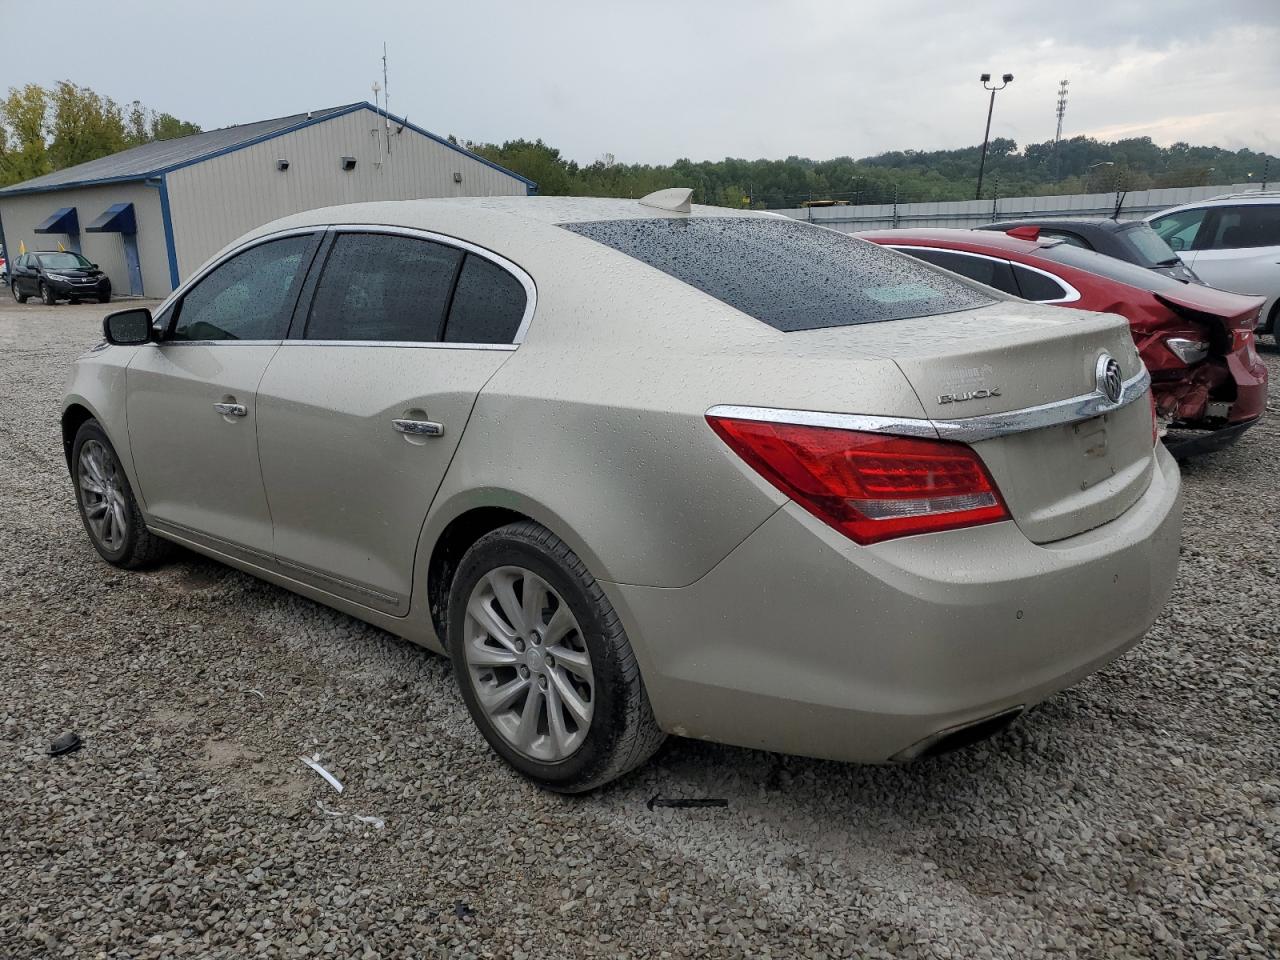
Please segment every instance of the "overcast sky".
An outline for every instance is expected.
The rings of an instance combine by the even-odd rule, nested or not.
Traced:
[[[65,0],[57,5],[63,28],[20,27],[18,0],[0,0],[0,86],[68,79],[123,101],[137,99],[208,129],[371,98],[370,84],[381,76],[382,41],[389,44],[391,109],[434,132],[480,141],[540,137],[583,163],[611,152],[621,162],[667,162],[678,158],[863,156],[891,149],[956,147],[980,142],[987,103],[977,75],[1012,72],[1017,79],[998,96],[992,133],[1024,144],[1052,138],[1057,81],[1072,81],[1064,133],[1113,138],[1148,135],[1163,145],[1178,140],[1280,152],[1280,0],[1070,0],[929,2],[925,0],[711,0],[612,2],[456,0],[354,2],[115,0],[108,4]]]

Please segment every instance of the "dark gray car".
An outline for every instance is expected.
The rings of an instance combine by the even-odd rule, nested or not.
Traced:
[[[1061,219],[1057,218],[1028,218],[998,222],[977,228],[1004,232],[1021,227],[1038,227],[1041,236],[1061,239],[1068,243],[1147,268],[1185,282],[1202,283],[1199,277],[1180,259],[1178,255],[1145,221],[1120,221],[1110,218]]]

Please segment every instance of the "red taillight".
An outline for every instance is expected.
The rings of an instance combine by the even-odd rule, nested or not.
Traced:
[[[1260,361],[1256,348],[1256,337],[1253,329],[1235,329],[1233,333],[1233,352],[1242,352],[1244,356],[1244,362],[1249,369],[1256,367]]]
[[[763,422],[708,416],[709,425],[739,456],[791,499],[859,544],[870,544],[898,537],[978,525],[1009,519],[1007,508],[985,465],[969,446],[955,442],[904,437],[824,427]]]

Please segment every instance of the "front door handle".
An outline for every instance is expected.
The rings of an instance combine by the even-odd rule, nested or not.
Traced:
[[[220,402],[213,404],[215,410],[220,414],[224,416],[245,417],[247,414],[247,408],[244,404],[236,403]]]
[[[413,436],[438,437],[443,435],[443,425],[439,422],[424,420],[402,419],[393,419],[392,424],[396,431]]]

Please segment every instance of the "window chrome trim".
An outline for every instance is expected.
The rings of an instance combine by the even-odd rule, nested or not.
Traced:
[[[465,240],[427,230],[386,224],[317,224],[309,226],[294,227],[255,237],[219,255],[182,283],[152,312],[154,317],[162,313],[205,277],[231,258],[260,244],[297,235],[349,233],[369,233],[405,236],[439,243],[476,254],[492,262],[512,275],[519,281],[526,293],[526,307],[512,341],[508,344],[484,344],[453,342],[356,341],[308,340],[297,338],[270,340],[232,340],[164,341],[156,345],[185,344],[195,345],[250,344],[308,344],[318,346],[379,346],[456,349],[515,350],[524,340],[536,309],[537,287],[531,276],[521,267],[497,253]]]
[[[218,255],[176,288],[152,313],[154,317],[162,313],[214,270],[233,257],[263,243],[298,235],[318,234],[323,235],[328,225],[320,224],[304,227],[290,228],[253,238]],[[252,343],[266,343],[279,341],[217,341],[174,341],[188,343],[227,343],[231,342]]]
[[[841,414],[826,412],[733,405],[716,405],[707,410],[707,415],[763,422],[783,423],[948,440],[970,443],[1061,425],[1068,425],[1106,414],[1122,408],[1144,396],[1150,387],[1150,375],[1144,366],[1141,372],[1125,382],[1119,401],[1113,403],[1099,390],[1067,399],[1000,413],[950,420]]]
[[[510,352],[516,350],[519,345],[514,343],[508,344],[499,344],[427,341],[326,340],[288,339],[280,342],[286,346],[318,347],[399,348],[483,350]]]
[[[908,252],[914,249],[925,249],[971,257],[1022,268],[1046,277],[1067,291],[1066,297],[1047,300],[1036,300],[1027,302],[1054,305],[1073,303],[1081,300],[1081,294],[1075,287],[1062,278],[1046,270],[1014,260],[959,249],[929,246],[921,244],[886,244],[885,246],[900,252]],[[945,270],[948,268],[935,264],[929,265]],[[969,281],[977,283],[982,282],[965,277]]]

